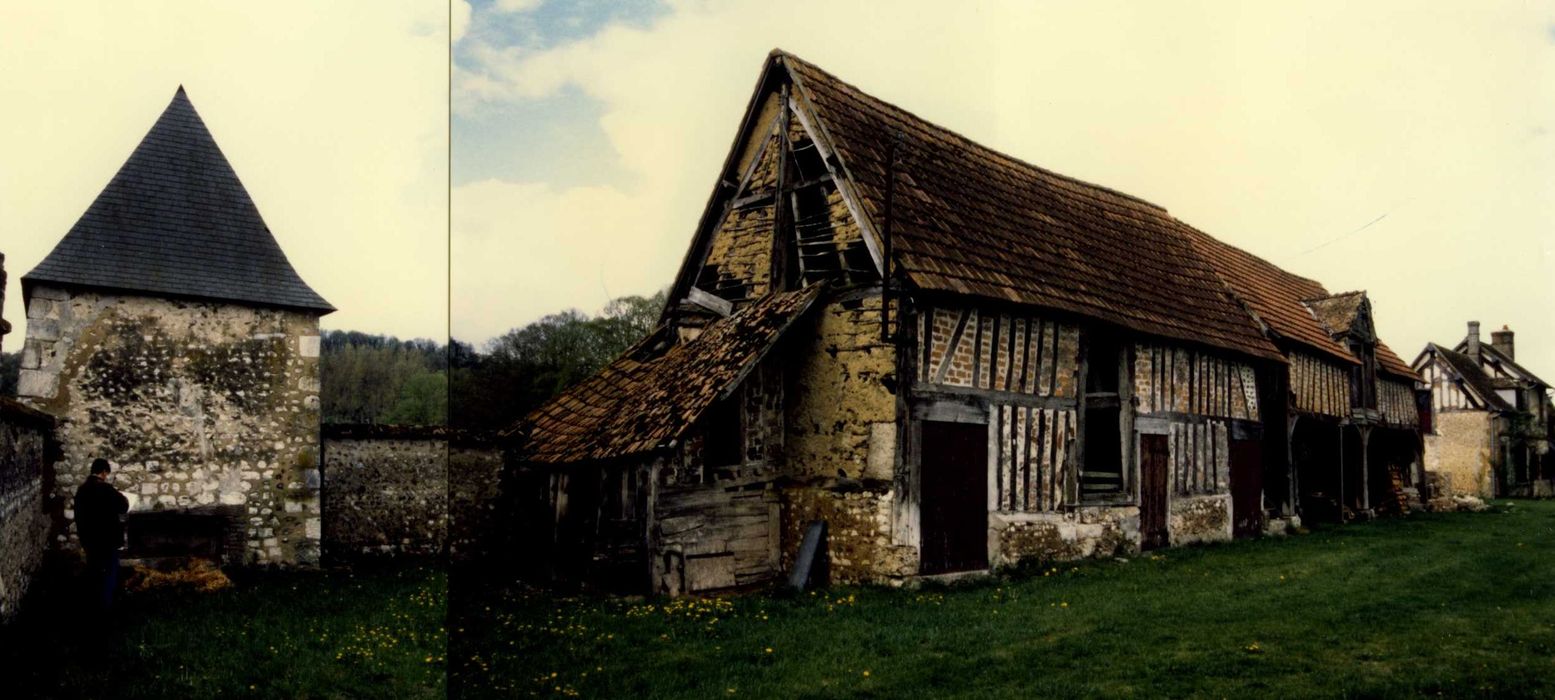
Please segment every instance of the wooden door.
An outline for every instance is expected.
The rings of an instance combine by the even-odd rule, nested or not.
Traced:
[[[1262,446],[1259,440],[1231,440],[1229,453],[1234,536],[1240,538],[1257,536],[1262,530],[1264,514],[1262,500]]]
[[[1166,546],[1169,540],[1167,524],[1168,494],[1168,474],[1169,456],[1167,435],[1145,434],[1140,436],[1141,492],[1140,514],[1141,548],[1147,550]]]
[[[923,421],[921,451],[921,574],[933,574],[984,569],[988,567],[988,526],[987,463],[988,427],[981,424],[932,421]]]

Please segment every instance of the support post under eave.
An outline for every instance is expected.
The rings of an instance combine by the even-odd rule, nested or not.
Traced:
[[[1344,423],[1340,423],[1337,428],[1338,436],[1338,459],[1339,467],[1338,490],[1338,501],[1340,520],[1342,524],[1344,521],[1344,510],[1346,506],[1345,488],[1346,484],[1345,455],[1345,450],[1343,433],[1345,427]]]
[[[1372,428],[1371,426],[1358,426],[1361,442],[1362,498],[1362,509],[1370,512],[1371,506],[1369,494],[1370,473],[1369,468],[1369,438]]]
[[[1285,447],[1289,489],[1283,515],[1289,517],[1295,515],[1299,498],[1297,468],[1294,458],[1293,440],[1294,432],[1299,416],[1295,412],[1288,409],[1286,421],[1286,442]]]

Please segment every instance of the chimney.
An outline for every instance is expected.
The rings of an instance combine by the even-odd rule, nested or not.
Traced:
[[[1478,321],[1468,321],[1467,348],[1467,354],[1477,360],[1480,355],[1480,334]]]
[[[1514,347],[1514,334],[1507,325],[1503,325],[1503,328],[1499,331],[1492,332],[1492,346],[1509,360],[1515,360]]]

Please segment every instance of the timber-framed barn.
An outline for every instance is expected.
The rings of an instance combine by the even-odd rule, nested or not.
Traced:
[[[1010,158],[892,106],[783,51],[768,59],[670,293],[660,328],[595,376],[568,390],[515,425],[506,484],[536,575],[672,594],[762,584],[792,567],[810,524],[826,523],[829,572],[836,580],[879,582],[1256,535],[1306,517],[1340,518],[1373,511],[1418,487],[1420,458],[1412,372],[1377,338],[1365,293],[1338,295],[1186,225],[1155,204]]]

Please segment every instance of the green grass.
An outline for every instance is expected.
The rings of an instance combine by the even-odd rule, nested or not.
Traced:
[[[22,617],[0,631],[0,697],[184,698],[225,697],[329,698],[439,698],[444,696],[446,640],[446,576],[429,568],[397,568],[355,572],[256,572],[236,576],[234,588],[210,593],[148,592],[123,596],[115,613],[107,620],[82,619],[76,609],[77,587],[68,579],[47,583],[22,611]]]
[[[863,587],[834,589],[797,597],[758,595],[681,601],[558,597],[514,587],[491,587],[476,595],[455,597],[450,687],[468,696],[697,697],[925,697],[1160,696],[1273,697],[1555,696],[1555,502],[1515,502],[1481,514],[1424,514],[1331,528],[1300,536],[1171,550],[1120,561],[1074,563],[973,584],[907,590]]]

